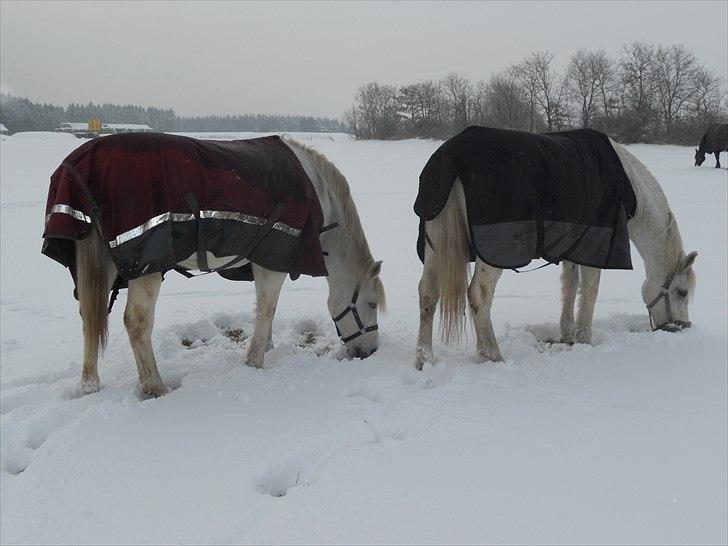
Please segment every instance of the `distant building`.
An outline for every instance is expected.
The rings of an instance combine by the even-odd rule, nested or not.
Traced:
[[[101,130],[101,134],[111,134],[133,132],[154,132],[152,128],[144,124],[129,124],[107,123],[103,123]]]
[[[0,124],[0,134],[6,135],[9,134],[9,133],[8,129],[3,125],[5,124]]]
[[[81,138],[93,138],[102,135],[133,132],[154,132],[152,128],[147,125],[141,124],[100,123],[99,118],[93,118],[91,122],[82,123],[70,122],[63,122],[54,131],[59,132],[69,133]]]
[[[79,123],[63,122],[53,131],[59,132],[68,133],[76,135],[84,135],[89,132],[89,127],[87,122]]]

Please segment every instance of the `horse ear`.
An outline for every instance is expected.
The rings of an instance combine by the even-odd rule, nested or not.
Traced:
[[[367,280],[370,280],[374,278],[379,276],[381,269],[382,261],[376,261],[370,265],[366,275]]]
[[[681,262],[680,271],[684,271],[688,269],[688,268],[692,266],[698,254],[698,251],[693,251],[683,258]]]

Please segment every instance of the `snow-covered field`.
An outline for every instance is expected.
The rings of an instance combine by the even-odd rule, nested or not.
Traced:
[[[387,289],[389,314],[380,319],[381,349],[365,361],[337,361],[330,354],[338,342],[325,306],[326,281],[304,277],[284,286],[273,330],[276,348],[267,355],[264,371],[242,366],[253,316],[254,286],[226,281],[215,275],[190,280],[168,273],[158,305],[154,342],[161,374],[174,391],[160,399],[141,400],[135,366],[120,316],[126,295],[122,293],[111,318],[110,345],[100,364],[102,391],[78,399],[73,393],[80,375],[80,321],[68,272],[39,253],[49,174],[80,141],[67,135],[36,133],[3,138],[0,144],[1,260],[1,394],[0,543],[17,543],[667,543],[726,543],[726,244],[728,171],[692,167],[692,148],[638,145],[628,147],[657,174],[674,209],[687,249],[701,252],[696,264],[698,284],[691,312],[694,328],[677,334],[651,333],[640,293],[642,262],[635,253],[636,270],[605,272],[596,313],[594,346],[567,347],[543,342],[557,333],[559,305],[558,268],[502,276],[492,313],[506,364],[476,364],[472,339],[456,347],[436,346],[438,362],[419,373],[413,369],[413,348],[418,321],[417,286],[421,267],[414,250],[417,222],[412,210],[419,171],[439,143],[433,141],[357,142],[344,135],[297,135],[329,156],[348,177],[375,257],[384,260],[382,277]]]

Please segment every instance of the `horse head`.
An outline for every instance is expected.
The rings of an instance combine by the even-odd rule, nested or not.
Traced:
[[[705,152],[700,151],[700,149],[696,149],[695,152],[695,165],[693,166],[701,166],[702,164],[705,160],[706,156]]]
[[[378,328],[377,319],[378,311],[384,308],[384,290],[379,277],[382,261],[376,261],[371,264],[363,277],[358,279],[353,277],[334,283],[330,283],[328,306],[339,336],[344,344],[348,358],[366,358],[378,349]]]
[[[675,271],[668,275],[664,282],[660,285],[654,279],[648,278],[643,285],[642,289],[644,301],[646,302],[653,330],[663,330],[673,332],[679,331],[690,327],[688,304],[695,285],[695,277],[692,267],[698,253],[694,251],[681,259]]]

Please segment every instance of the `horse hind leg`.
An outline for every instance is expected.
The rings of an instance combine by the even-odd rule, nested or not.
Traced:
[[[564,261],[562,267],[561,283],[562,303],[562,309],[560,321],[561,339],[563,343],[573,344],[575,340],[575,335],[576,325],[574,315],[574,307],[579,281],[579,266],[571,262]]]
[[[485,361],[504,362],[494,331],[491,318],[491,309],[497,282],[502,274],[502,270],[491,266],[478,259],[475,270],[467,291],[468,301],[475,330],[478,356]]]
[[[720,162],[719,160],[720,152],[714,152],[715,157],[716,159],[716,163],[715,168],[721,168]]]
[[[253,263],[253,274],[255,282],[256,296],[256,321],[246,360],[247,365],[257,368],[263,368],[265,350],[272,344],[272,323],[275,313],[281,289],[286,277],[285,273],[269,271]]]
[[[82,395],[98,391],[101,387],[98,372],[98,354],[104,349],[108,334],[108,295],[116,273],[107,250],[99,235],[94,231],[90,236],[75,243],[77,291],[79,302],[79,311],[82,319],[83,333],[83,359],[81,379],[77,392]]]
[[[420,317],[419,329],[415,352],[415,366],[417,370],[421,370],[426,362],[431,362],[433,358],[432,340],[434,316],[439,298],[439,291],[437,281],[435,275],[434,258],[433,253],[429,246],[425,247],[425,259],[423,271],[418,288],[419,297]]]
[[[575,335],[575,342],[587,344],[591,344],[592,340],[592,323],[596,300],[598,293],[601,273],[601,269],[582,266],[580,266],[580,288],[579,307]]]
[[[157,368],[156,362],[152,347],[151,337],[154,321],[154,311],[162,279],[161,274],[157,273],[129,281],[128,288],[127,304],[124,313],[124,322],[137,366],[140,385],[144,394],[155,397],[165,394],[169,391],[163,383]]]

